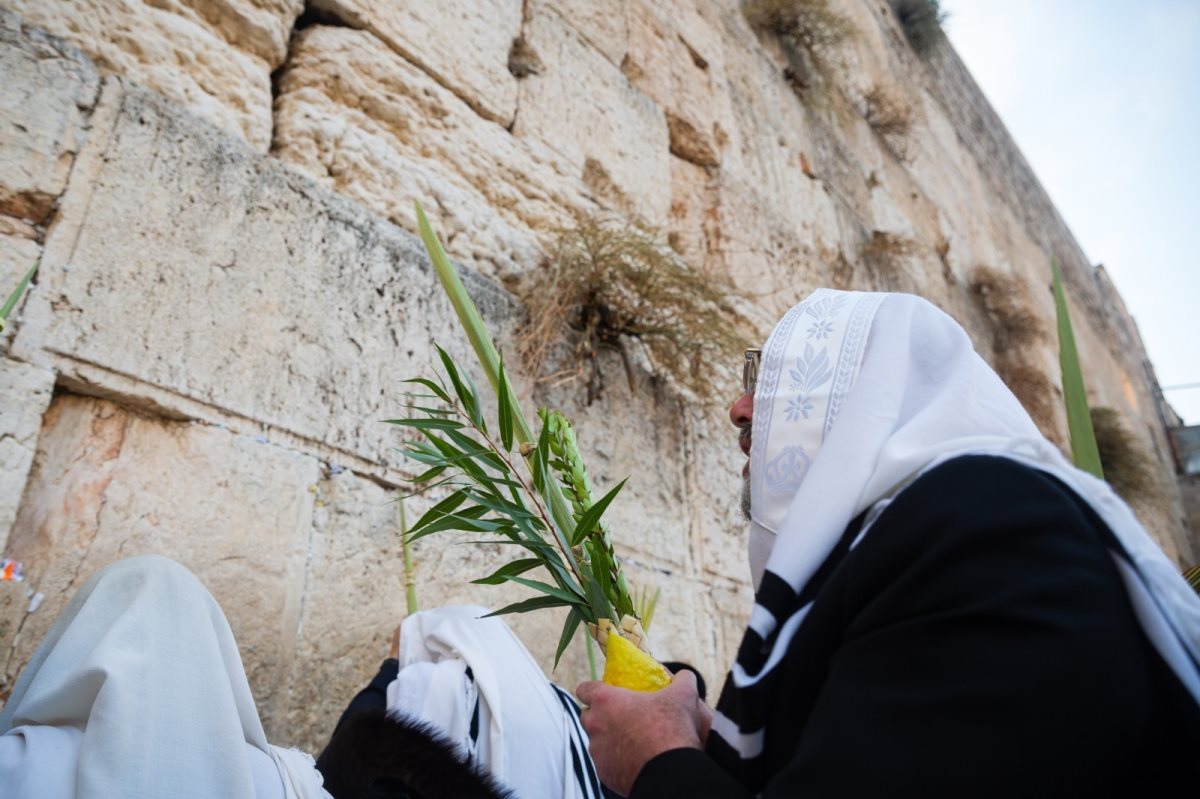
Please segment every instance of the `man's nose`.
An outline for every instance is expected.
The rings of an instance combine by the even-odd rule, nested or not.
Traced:
[[[753,412],[753,396],[749,394],[743,394],[733,404],[730,409],[730,418],[734,426],[740,428],[750,427],[752,422]]]

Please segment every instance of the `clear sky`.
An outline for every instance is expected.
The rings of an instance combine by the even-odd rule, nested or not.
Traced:
[[[1105,266],[1135,318],[1162,386],[1200,382],[1200,69],[1200,0],[942,0],[947,34],[1024,153],[1091,261]],[[1200,388],[1166,392],[1167,398],[1188,424],[1200,424]]]

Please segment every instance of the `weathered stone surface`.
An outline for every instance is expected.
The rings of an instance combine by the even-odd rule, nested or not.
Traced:
[[[49,404],[54,381],[52,372],[0,356],[0,553],[4,552],[10,529],[15,519],[31,466],[44,412]]]
[[[6,0],[6,5],[27,23],[57,34],[89,55],[103,71],[129,78],[180,103],[226,130],[240,132],[257,150],[266,151],[272,134],[270,72],[281,63],[290,29],[302,7],[302,0],[224,0],[217,2],[178,0],[149,4],[136,0]]]
[[[514,41],[520,35],[523,0],[442,0],[434,4],[420,0],[402,0],[381,3],[370,0],[314,0],[313,7],[374,35],[389,47],[436,79],[484,117],[507,127],[512,123],[516,111],[517,80],[507,67]]]
[[[450,92],[368,34],[343,28],[313,27],[298,35],[289,64],[280,76],[274,151],[279,157],[400,226],[415,231],[413,200],[420,200],[437,218],[450,255],[475,264],[486,273],[505,274],[527,268],[539,259],[538,235],[569,224],[573,216],[593,206],[574,166],[538,141],[515,138],[499,125],[482,119]]]
[[[74,156],[82,143],[84,123],[98,93],[99,75],[94,66],[77,50],[39,31],[24,29],[16,16],[0,8],[0,73],[5,77],[0,83],[0,171],[0,213],[37,223],[46,218],[59,194],[63,191]]]
[[[537,139],[566,157],[578,169],[589,189],[606,205],[659,226],[666,221],[670,199],[669,134],[665,114],[653,101],[632,86],[620,70],[589,45],[557,13],[535,6],[523,34],[529,46],[537,53],[545,68],[521,81],[519,111],[513,131],[517,136]]]
[[[349,203],[330,196],[303,177],[210,130],[198,127],[152,94],[132,88],[111,101],[116,113],[112,129],[93,135],[95,148],[80,159],[89,181],[66,193],[74,225],[60,224],[49,239],[38,292],[16,343],[24,358],[49,364],[90,387],[76,387],[91,393],[116,393],[142,407],[176,407],[174,414],[216,420],[232,418],[266,425],[332,451],[386,466],[396,463],[390,429],[376,421],[394,416],[405,378],[425,369],[435,338],[461,356],[465,344],[445,326],[451,310],[417,242]],[[508,313],[505,297],[475,281],[495,329],[504,330]],[[135,205],[142,210],[131,218],[126,209]]]
[[[317,460],[214,427],[144,418],[106,401],[62,395],[51,404],[38,444],[36,460],[6,553],[25,563],[29,589],[44,594],[44,604],[0,644],[8,686],[32,653],[57,614],[84,580],[98,568],[123,557],[147,553],[167,554],[192,570],[214,594],[231,622],[268,734],[281,732],[286,707],[288,662],[281,654],[292,651],[298,623],[314,495],[307,490],[320,476]],[[20,595],[3,594],[0,601],[24,601]]]
[[[584,39],[613,64],[619,66],[623,63],[629,47],[629,18],[632,10],[638,6],[638,0],[533,0],[538,7],[554,11]]]

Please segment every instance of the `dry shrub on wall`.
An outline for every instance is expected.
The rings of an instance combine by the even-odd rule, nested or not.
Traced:
[[[744,7],[744,16],[754,27],[771,31],[815,54],[827,53],[853,33],[853,27],[847,18],[835,10],[833,0],[748,0]]]
[[[1027,286],[1014,275],[1002,273],[990,267],[980,266],[972,271],[968,284],[971,296],[988,321],[992,347],[992,362],[997,373],[1022,404],[1043,434],[1062,445],[1057,428],[1058,410],[1061,404],[1058,392],[1049,376],[1036,366],[1038,348],[1046,342],[1046,328],[1033,303]]]
[[[891,0],[891,6],[910,44],[919,56],[927,56],[943,35],[941,27],[947,15],[940,7],[939,0]]]
[[[521,292],[530,310],[529,322],[518,337],[521,357],[541,381],[585,380],[589,404],[600,396],[605,386],[598,355],[604,348],[621,353],[632,389],[634,384],[632,360],[639,346],[655,373],[672,381],[703,402],[725,396],[732,372],[750,338],[751,324],[738,309],[741,297],[729,283],[692,269],[674,250],[650,233],[613,218],[592,217],[572,229],[557,231],[545,262]],[[573,362],[567,368],[546,374],[562,342],[573,343]]]
[[[1037,344],[1045,338],[1046,330],[1032,303],[1027,286],[1014,275],[1002,273],[990,267],[981,266],[972,271],[969,286],[972,296],[991,324],[994,347],[998,352]]]
[[[916,288],[905,281],[905,260],[916,254],[919,248],[914,240],[900,235],[876,230],[861,251],[861,258],[872,279],[871,289],[894,291]]]
[[[1122,422],[1120,414],[1115,409],[1104,407],[1093,407],[1090,412],[1091,419],[1105,479],[1122,498],[1131,503],[1152,503],[1161,500],[1162,494],[1154,463],[1134,435]]]
[[[909,139],[915,120],[915,113],[897,89],[874,84],[863,96],[863,116],[872,130],[882,138],[896,157],[907,162],[910,158]]]

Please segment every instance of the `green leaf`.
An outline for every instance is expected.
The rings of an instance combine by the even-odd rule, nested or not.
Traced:
[[[580,562],[579,567],[582,573],[584,586],[590,608],[597,619],[608,618],[618,621],[614,616],[612,607],[605,595],[599,582],[586,564]]]
[[[463,488],[454,492],[427,510],[409,530],[409,535],[413,534],[424,526],[433,522],[454,511],[467,500],[467,493]]]
[[[17,304],[33,278],[40,266],[40,257],[34,261],[33,265],[26,273],[0,309],[0,331],[4,330],[9,316]]]
[[[464,427],[462,423],[449,419],[431,418],[429,419],[396,419],[384,420],[384,423],[414,428],[420,430],[427,430],[431,429],[444,430],[458,430]]]
[[[449,514],[436,521],[432,522],[417,532],[410,531],[410,540],[415,541],[426,536],[445,531],[456,530],[467,532],[483,533],[492,532],[497,523],[477,518],[487,509],[474,508],[459,513]]]
[[[610,491],[583,514],[578,523],[571,541],[572,546],[577,545],[597,527],[601,517],[608,506],[627,482],[628,477],[619,483]]]
[[[583,620],[583,618],[578,608],[572,607],[566,618],[555,653],[554,668],[556,668],[562,656],[578,628]]]
[[[523,507],[503,500],[481,495],[475,492],[470,492],[471,500],[488,507],[495,512],[515,520],[536,518],[534,514],[530,512]]]
[[[506,373],[502,357],[499,366],[499,386],[497,391],[498,401],[498,421],[502,446],[506,452],[511,452],[513,445],[513,429],[512,406],[509,400],[509,388]]]
[[[570,603],[577,603],[586,598],[582,595],[535,580],[521,577],[516,575],[508,577],[509,580],[541,592],[550,596],[556,597]]]
[[[482,427],[478,418],[477,395],[473,387],[464,382],[455,363],[449,354],[439,346],[436,346],[437,351],[458,398],[460,403],[470,418]]]
[[[500,357],[476,307],[428,221],[420,203],[414,203],[420,236],[428,252],[436,273],[450,301],[488,379],[494,390],[499,386],[498,374]],[[532,440],[532,432],[509,388],[509,394],[517,441],[524,442]]]
[[[1087,399],[1087,395],[1063,286],[1061,271],[1056,259],[1052,261],[1053,285],[1057,319],[1063,389],[1073,461],[1077,467],[1103,480],[1103,472]]]
[[[543,595],[511,604],[493,612],[486,614],[484,618],[514,613],[523,613],[535,610],[567,606],[571,604],[552,596]]]
[[[447,467],[445,466],[435,466],[411,479],[411,481],[409,482],[420,483],[426,482],[443,473]]]
[[[538,558],[527,558],[513,561],[501,567],[487,577],[472,580],[472,584],[498,585],[508,580],[509,577],[523,573],[542,565],[542,560]]]
[[[441,386],[426,378],[412,378],[403,382],[422,385],[430,389],[434,394],[445,402],[450,403],[451,399]]]

